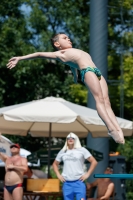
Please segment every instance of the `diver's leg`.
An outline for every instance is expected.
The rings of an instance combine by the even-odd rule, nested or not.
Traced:
[[[122,138],[119,134],[116,128],[110,119],[110,118],[106,110],[105,105],[105,104],[102,91],[101,86],[99,80],[96,75],[92,72],[91,73],[90,71],[85,73],[85,83],[86,85],[90,90],[92,94],[93,95],[96,102],[96,107],[98,114],[103,121],[107,127],[109,132],[115,141],[119,143],[123,143],[123,139]]]
[[[117,130],[123,139],[124,143],[125,142],[122,130],[121,129],[116,118],[112,109],[111,106],[108,94],[108,87],[106,82],[103,76],[101,76],[100,84],[101,86],[102,91],[105,104],[105,107],[108,114],[110,118],[110,119],[115,127],[116,127]]]

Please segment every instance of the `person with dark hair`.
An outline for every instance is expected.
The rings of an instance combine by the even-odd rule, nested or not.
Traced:
[[[53,52],[38,52],[31,54],[30,54],[23,56],[14,57],[10,59],[7,65],[8,68],[10,69],[14,68],[19,61],[22,60],[37,58],[45,58],[54,59],[62,62],[67,65],[69,65],[71,69],[74,76],[74,82],[77,83],[77,70],[79,70],[81,75],[81,79],[85,85],[89,88],[94,97],[96,103],[96,107],[98,114],[107,127],[109,136],[111,136],[117,143],[121,143],[124,144],[125,142],[124,138],[123,133],[118,123],[110,104],[110,102],[108,94],[108,89],[107,84],[99,69],[96,67],[89,54],[79,49],[72,48],[72,43],[70,39],[67,35],[63,33],[60,33],[51,38],[52,45],[56,48],[57,51]]]
[[[76,134],[72,133],[71,133],[67,136],[66,141],[64,146],[61,150],[57,155],[53,164],[53,168],[58,178],[62,183],[63,181],[63,186],[62,188],[63,192],[64,200],[73,200],[75,196],[77,200],[86,199],[86,187],[84,181],[91,175],[97,164],[97,162],[95,159],[87,149],[81,146],[80,141]],[[85,159],[89,161],[90,162],[90,166],[87,172],[85,174],[84,167],[84,163]],[[63,161],[63,171],[61,175],[58,168],[58,167],[61,161]]]
[[[86,184],[87,188],[87,190],[89,190],[94,187],[97,187],[97,197],[95,198],[89,198],[86,200],[109,200],[109,199],[113,194],[114,196],[114,184],[111,180],[110,178],[100,178],[96,179],[93,183],[88,183]],[[109,167],[107,167],[104,173],[105,174],[111,174],[113,173],[113,169]]]
[[[0,158],[4,163],[5,161],[5,168],[6,172],[5,177],[4,196],[4,200],[22,200],[23,198],[23,176],[25,171],[26,173],[28,165],[27,164],[27,159],[23,157],[21,157],[19,153],[20,153],[20,145],[18,144],[12,144],[10,147],[11,154],[12,156],[10,157],[5,154],[1,153],[0,154]]]

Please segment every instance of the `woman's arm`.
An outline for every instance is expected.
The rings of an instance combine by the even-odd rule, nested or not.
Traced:
[[[97,164],[97,162],[93,156],[91,156],[87,159],[90,163],[90,166],[86,174],[85,174],[79,179],[82,181],[86,180],[92,173],[94,170]]]
[[[55,160],[56,161],[54,161],[52,166],[53,166],[54,171],[56,174],[58,178],[61,182],[65,182],[65,180],[61,174],[60,173],[58,168],[59,166],[59,162]]]
[[[91,175],[97,165],[97,163],[96,159],[92,156],[87,159],[90,163],[90,166],[87,173],[88,173],[89,177]]]

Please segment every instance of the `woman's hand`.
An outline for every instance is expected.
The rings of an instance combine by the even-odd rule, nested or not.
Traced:
[[[7,68],[11,69],[15,67],[20,59],[19,57],[14,57],[10,59],[7,65]]]
[[[65,182],[65,180],[62,175],[58,174],[57,176],[58,178],[61,182]]]
[[[83,181],[82,182],[86,180],[89,176],[89,175],[90,174],[86,173],[82,176],[81,176],[79,180]]]

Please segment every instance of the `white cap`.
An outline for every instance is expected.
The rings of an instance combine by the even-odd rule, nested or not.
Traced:
[[[61,149],[64,151],[68,149],[67,142],[67,138],[71,137],[74,138],[74,148],[81,148],[82,147],[79,139],[77,135],[71,132],[70,132],[68,136],[66,137],[66,141],[64,147]]]

